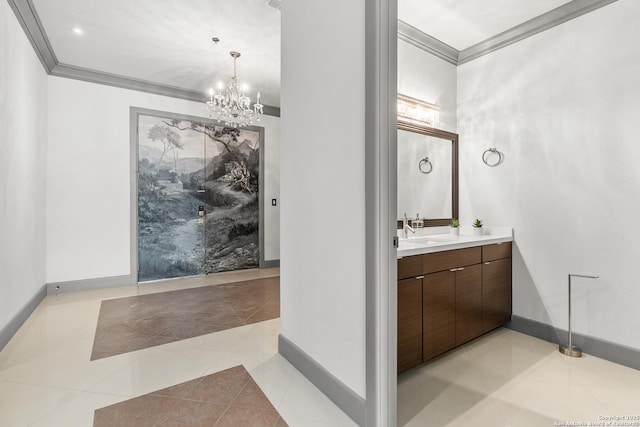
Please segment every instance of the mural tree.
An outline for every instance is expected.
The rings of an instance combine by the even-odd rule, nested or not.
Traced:
[[[161,155],[158,161],[158,170],[159,170],[163,157],[169,152],[171,151],[173,155],[174,165],[174,171],[177,171],[178,150],[183,149],[184,145],[181,141],[180,135],[175,131],[166,126],[156,124],[148,131],[148,138],[155,142],[158,141],[162,143],[163,147],[161,151]]]
[[[243,144],[239,140],[241,130],[237,128],[207,125],[203,123],[174,119],[170,121],[163,120],[164,124],[179,131],[191,130],[206,135],[212,140],[219,143],[223,149],[215,166],[206,180],[213,180],[220,179],[230,183],[233,189],[239,191],[253,192],[258,188],[259,147],[253,147]],[[233,171],[230,177],[230,167]]]
[[[230,152],[237,151],[237,145],[240,134],[240,129],[221,126],[213,126],[195,122],[186,122],[190,125],[185,126],[181,126],[182,121],[173,119],[171,122],[163,121],[167,126],[177,129],[181,131],[188,130],[192,130],[207,135],[212,140],[221,144],[226,152]]]

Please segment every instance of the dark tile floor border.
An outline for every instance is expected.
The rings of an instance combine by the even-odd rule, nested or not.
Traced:
[[[277,318],[280,311],[279,276],[259,279],[149,294],[106,300],[102,301],[94,339],[91,360],[99,359],[233,328]]]
[[[95,410],[93,427],[147,426],[152,427],[170,426],[193,427],[205,426],[220,427],[244,426],[263,427],[286,427],[286,423],[244,367],[240,365],[234,367],[108,406]]]

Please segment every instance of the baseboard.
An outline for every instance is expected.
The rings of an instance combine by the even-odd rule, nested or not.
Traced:
[[[572,334],[572,344],[579,348],[585,353],[594,356],[629,367],[640,370],[640,350],[598,338],[575,333]],[[544,323],[514,315],[513,314],[511,322],[507,324],[507,328],[550,342],[557,344],[567,344],[567,331]]]
[[[365,426],[365,400],[354,392],[298,347],[284,336],[280,334],[278,338],[278,352],[287,360],[321,391],[360,426]]]
[[[279,268],[280,266],[280,260],[278,259],[276,260],[266,260],[261,262],[260,267],[261,269],[270,268]]]
[[[136,278],[130,275],[123,275],[121,276],[117,276],[97,278],[52,283],[48,283],[46,286],[48,295],[59,293],[73,292],[91,290],[103,288],[116,287],[136,284]]]
[[[0,329],[0,352],[20,328],[37,307],[44,299],[47,294],[46,285],[43,285],[22,309],[9,321],[7,325]]]

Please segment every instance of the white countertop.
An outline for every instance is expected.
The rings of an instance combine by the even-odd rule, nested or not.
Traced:
[[[467,228],[461,227],[459,237],[448,233],[449,227],[435,227],[419,230],[414,234],[410,234],[408,239],[404,239],[401,234],[402,230],[399,230],[400,236],[400,243],[397,253],[397,258],[402,258],[408,256],[472,247],[483,245],[513,241],[513,228],[509,227],[484,227],[483,231],[484,235],[473,235],[471,227]]]

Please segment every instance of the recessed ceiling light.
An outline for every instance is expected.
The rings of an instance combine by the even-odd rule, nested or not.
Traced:
[[[79,35],[81,35],[85,32],[79,27],[73,27],[72,30],[74,34]]]

